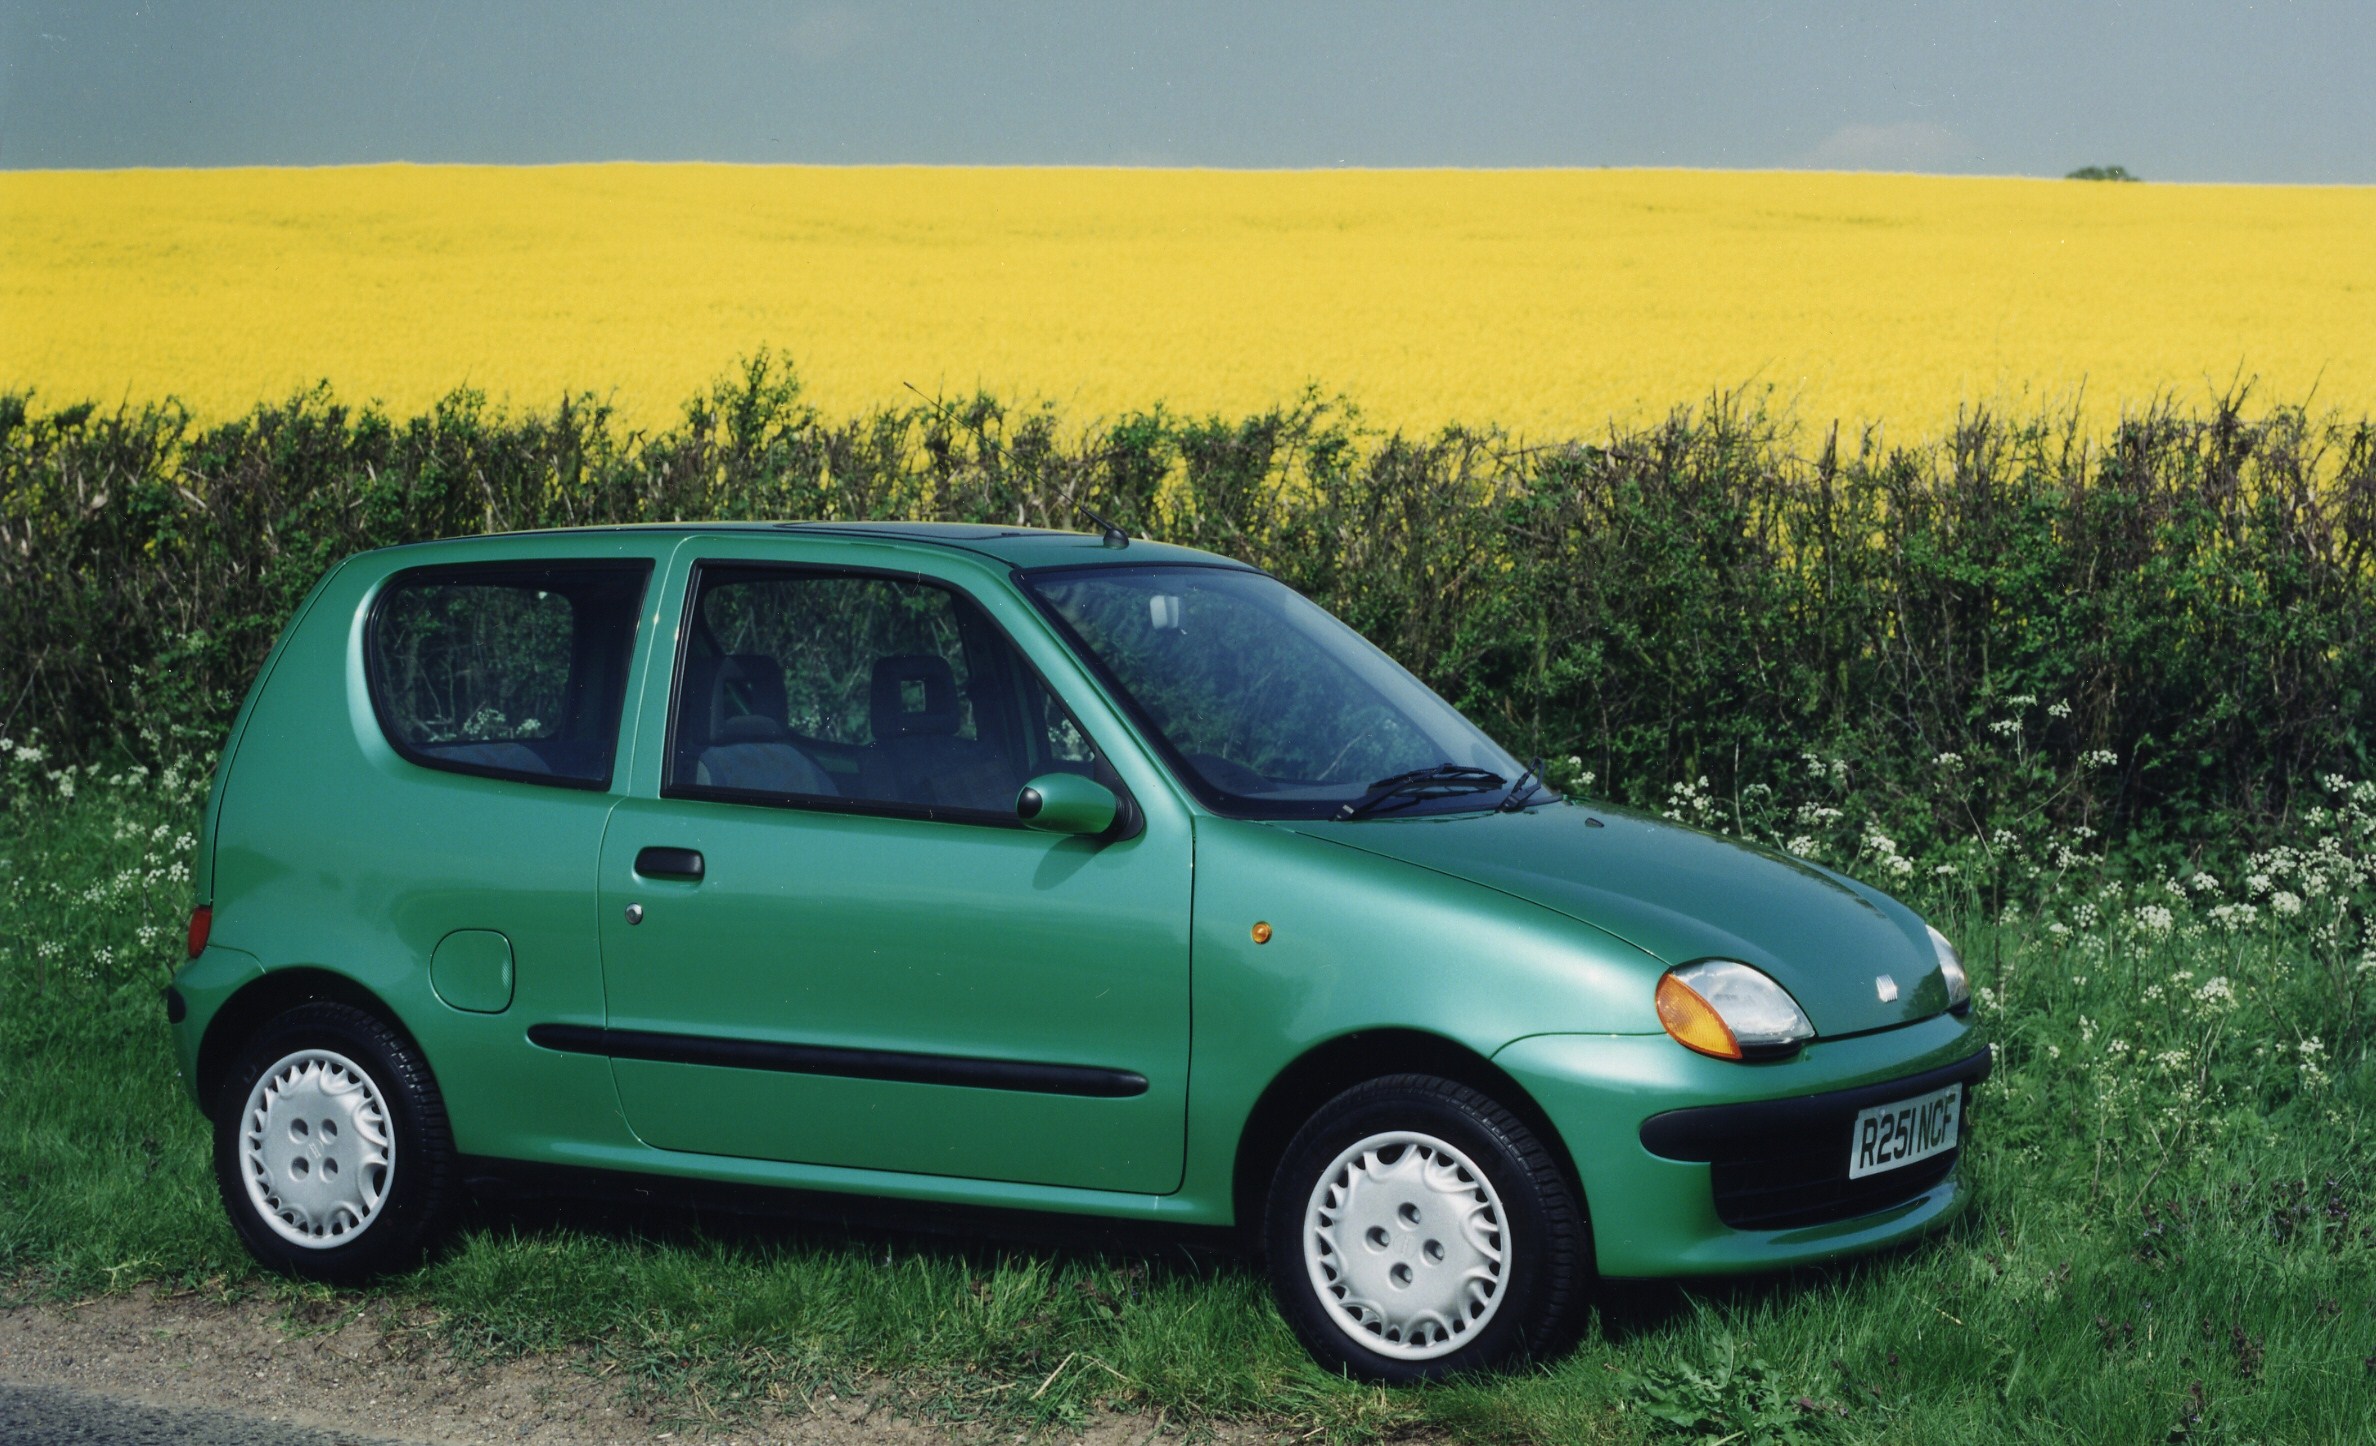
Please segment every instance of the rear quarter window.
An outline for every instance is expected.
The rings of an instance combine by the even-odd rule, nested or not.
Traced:
[[[416,764],[451,771],[573,787],[602,788],[610,782],[617,747],[628,667],[651,564],[639,561],[473,565],[418,569],[398,574],[381,590],[366,631],[367,674],[375,716],[394,751]]]

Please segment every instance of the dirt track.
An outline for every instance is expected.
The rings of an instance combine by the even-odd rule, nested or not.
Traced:
[[[90,1420],[48,1440],[94,1443],[199,1439],[297,1444],[368,1440],[460,1446],[466,1443],[586,1444],[690,1440],[718,1443],[799,1442],[830,1446],[930,1446],[988,1439],[894,1416],[863,1401],[830,1396],[793,1401],[732,1425],[703,1419],[698,1402],[680,1402],[672,1415],[637,1406],[580,1360],[564,1357],[527,1358],[477,1366],[461,1363],[422,1323],[383,1305],[334,1303],[296,1309],[269,1302],[221,1302],[147,1291],[68,1305],[33,1305],[0,1310],[0,1389],[0,1410],[0,1421],[50,1419],[89,1407]],[[1112,1415],[1078,1438],[1089,1446],[1140,1446],[1163,1432],[1157,1419]],[[64,1397],[60,1390],[106,1398]]]

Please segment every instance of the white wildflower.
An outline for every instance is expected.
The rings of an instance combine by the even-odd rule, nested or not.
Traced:
[[[2213,907],[2209,912],[2210,920],[2232,934],[2258,923],[2259,909],[2251,903],[2224,903]]]
[[[2328,1077],[2323,1064],[2324,1047],[2322,1041],[2314,1036],[2303,1039],[2298,1045],[2299,1057],[2298,1063],[2304,1089],[2318,1089],[2328,1083]]]

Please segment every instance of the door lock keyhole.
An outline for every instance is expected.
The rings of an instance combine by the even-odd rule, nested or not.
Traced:
[[[631,926],[640,924],[644,917],[644,907],[639,903],[629,903],[625,908],[624,914],[626,923]]]

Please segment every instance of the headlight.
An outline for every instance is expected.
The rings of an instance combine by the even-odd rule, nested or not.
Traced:
[[[1947,990],[1949,1011],[1960,1015],[1970,1013],[1972,998],[1967,976],[1955,947],[1934,927],[1926,925]]]
[[[1660,978],[1655,999],[1657,1012],[1669,1035],[1686,1047],[1714,1057],[1739,1060],[1776,1057],[1790,1054],[1815,1033],[1810,1022],[1790,995],[1772,979],[1744,963],[1711,959],[1672,970]]]

